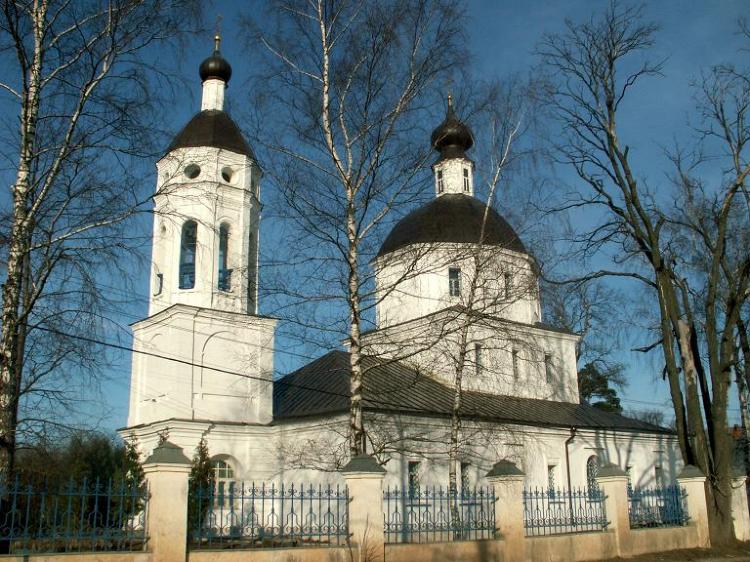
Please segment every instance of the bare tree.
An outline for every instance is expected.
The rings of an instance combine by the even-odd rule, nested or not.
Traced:
[[[285,289],[285,296],[292,305],[339,302],[343,307],[332,307],[334,318],[314,319],[312,314],[321,313],[320,306],[306,318],[296,317],[299,327],[326,326],[329,334],[345,334],[351,365],[350,390],[349,450],[353,456],[366,450],[362,408],[362,332],[372,314],[374,288],[367,258],[374,255],[371,237],[396,204],[414,198],[417,174],[427,153],[412,133],[429,113],[424,101],[443,85],[444,79],[463,57],[460,8],[445,0],[376,1],[352,0],[319,0],[310,2],[280,1],[273,3],[264,29],[257,35],[270,56],[268,83],[272,93],[265,112],[274,111],[284,118],[283,124],[273,123],[279,132],[264,139],[271,153],[271,174],[275,174],[298,233],[290,243],[295,251],[295,268],[308,268],[305,280]]]
[[[600,223],[580,237],[586,255],[605,249],[615,252],[615,266],[574,281],[607,276],[636,280],[649,290],[658,303],[659,347],[662,351],[675,414],[676,429],[684,462],[697,465],[707,476],[712,543],[721,544],[732,539],[731,498],[731,441],[728,428],[727,409],[731,371],[736,361],[736,329],[742,306],[747,302],[750,279],[750,257],[733,239],[732,217],[748,217],[747,178],[749,173],[747,108],[750,97],[750,75],[732,68],[718,67],[706,73],[699,87],[699,140],[704,150],[719,147],[716,158],[705,160],[700,150],[693,159],[678,151],[672,156],[675,174],[673,197],[676,205],[652,193],[639,176],[637,159],[621,137],[621,123],[625,118],[623,104],[629,93],[643,78],[659,76],[662,64],[644,61],[643,54],[652,46],[657,27],[642,23],[640,8],[622,8],[614,2],[602,17],[580,25],[569,22],[565,33],[545,37],[538,50],[549,78],[545,92],[551,112],[561,127],[554,151],[557,162],[572,166],[587,190],[565,202],[564,207],[585,207],[602,210]],[[687,255],[678,250],[681,237],[693,239],[695,252]],[[702,171],[718,172],[719,180],[707,180]]]
[[[513,260],[509,260],[505,248],[486,243],[487,229],[496,201],[497,190],[509,182],[510,173],[527,154],[521,140],[528,127],[525,117],[526,109],[524,89],[518,80],[507,81],[504,87],[494,85],[490,87],[476,114],[479,127],[483,129],[481,137],[487,144],[480,158],[479,175],[486,201],[478,240],[457,252],[453,251],[450,260],[453,265],[464,262],[469,266],[462,269],[462,285],[466,288],[461,293],[459,309],[443,324],[439,340],[434,342],[453,369],[453,401],[451,415],[448,453],[449,465],[449,495],[453,521],[458,522],[458,474],[462,445],[470,436],[462,435],[462,411],[465,376],[480,375],[488,366],[482,356],[492,344],[496,345],[499,325],[494,320],[506,312],[521,299],[537,295],[536,281],[523,273],[523,266],[513,265]],[[511,341],[514,337],[507,331],[502,329]],[[481,332],[488,332],[492,336],[482,337]],[[509,285],[501,287],[500,280]]]
[[[1,55],[9,69],[0,88],[17,109],[17,129],[4,140],[5,157],[14,163],[14,175],[2,238],[6,275],[2,295],[2,337],[0,341],[0,473],[4,478],[13,469],[21,398],[31,396],[29,405],[43,411],[45,404],[65,399],[65,388],[44,382],[66,368],[70,381],[96,363],[101,354],[92,353],[82,341],[67,336],[60,328],[74,326],[90,331],[102,326],[97,285],[107,275],[105,265],[112,265],[111,257],[134,243],[123,230],[122,222],[142,206],[137,157],[153,155],[153,109],[163,97],[156,88],[167,74],[154,71],[148,59],[148,53],[193,29],[200,20],[200,3],[193,0],[85,0],[77,3],[64,0],[5,0],[0,7]],[[109,268],[110,274],[118,275],[117,268]]]

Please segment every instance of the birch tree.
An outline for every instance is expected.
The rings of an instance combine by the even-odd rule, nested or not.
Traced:
[[[529,148],[523,144],[523,137],[529,126],[524,88],[517,79],[507,81],[504,87],[497,84],[490,86],[475,115],[485,146],[479,158],[478,177],[483,193],[484,210],[478,239],[451,257],[457,263],[465,261],[469,264],[468,273],[462,283],[467,289],[462,291],[460,309],[448,320],[433,344],[441,348],[453,370],[453,400],[451,412],[448,453],[448,488],[454,529],[460,521],[458,501],[458,469],[460,465],[462,445],[467,441],[462,433],[462,412],[465,378],[482,370],[480,348],[487,347],[483,338],[476,333],[487,327],[492,333],[491,342],[497,342],[498,326],[495,320],[520,299],[536,294],[536,281],[510,271],[503,249],[486,243],[487,226],[497,202],[500,188],[507,188],[511,174],[529,154]],[[502,287],[494,280],[515,278],[514,287]],[[506,332],[507,339],[512,340],[514,336]],[[470,354],[474,345],[474,357]]]
[[[272,154],[269,173],[274,174],[283,194],[283,201],[301,235],[292,237],[297,268],[308,268],[305,281],[287,289],[286,297],[294,303],[325,303],[334,312],[334,316],[295,318],[301,327],[323,326],[331,334],[344,333],[350,356],[350,386],[351,400],[348,441],[351,456],[364,453],[366,440],[362,408],[363,366],[362,333],[372,316],[374,288],[368,258],[374,256],[372,238],[394,207],[414,199],[419,172],[430,149],[415,132],[431,121],[425,100],[441,92],[450,73],[463,58],[460,6],[445,0],[318,0],[310,1],[280,1],[273,3],[264,27],[257,35],[269,56],[269,105],[265,111],[282,112],[283,121],[276,119],[274,127],[286,127],[267,144]],[[342,318],[334,317],[344,305]]]
[[[200,3],[190,0],[82,0],[4,0],[0,7],[0,56],[6,68],[0,90],[17,114],[17,128],[3,138],[4,157],[14,165],[2,236],[5,273],[2,294],[2,336],[0,340],[0,475],[5,478],[13,468],[21,398],[37,388],[44,403],[58,399],[64,390],[44,386],[44,377],[67,367],[68,386],[89,361],[97,362],[93,353],[83,353],[82,341],[65,337],[58,326],[93,328],[96,323],[97,269],[130,243],[122,222],[143,206],[136,169],[138,157],[153,155],[153,110],[163,98],[157,88],[167,88],[166,73],[155,73],[147,57],[153,48],[162,47],[194,28],[200,19]]]
[[[750,75],[746,70],[721,65],[706,71],[697,88],[697,153],[673,152],[671,161],[674,180],[652,192],[643,179],[639,159],[622,133],[630,91],[644,79],[660,76],[662,64],[647,61],[648,50],[654,43],[657,27],[643,22],[640,8],[623,8],[613,3],[604,15],[583,24],[568,23],[566,33],[547,36],[538,49],[549,79],[545,97],[560,128],[554,151],[557,162],[570,166],[581,181],[582,191],[563,206],[596,209],[602,213],[598,225],[579,235],[586,252],[614,255],[613,267],[587,275],[587,279],[607,276],[633,280],[649,291],[658,312],[658,339],[655,347],[661,351],[675,414],[676,429],[684,462],[698,466],[708,477],[707,488],[712,544],[723,544],[732,539],[731,494],[732,449],[727,413],[732,370],[736,363],[737,323],[748,298],[750,264],[746,245],[734,238],[733,220],[746,224],[749,210],[747,178],[750,173],[747,110],[750,100]],[[692,240],[693,253],[680,252],[681,241]]]

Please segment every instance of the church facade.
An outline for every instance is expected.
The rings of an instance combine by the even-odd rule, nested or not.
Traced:
[[[474,164],[468,154],[474,141],[470,129],[457,118],[449,98],[447,117],[433,132],[431,142],[439,157],[433,166],[435,198],[404,217],[385,238],[376,259],[377,329],[363,335],[364,411],[368,450],[385,466],[389,485],[448,484],[448,439],[457,375],[462,379],[460,470],[462,486],[483,483],[483,476],[498,459],[512,460],[525,472],[528,486],[586,486],[601,464],[612,463],[627,471],[634,486],[672,481],[682,466],[675,435],[669,430],[579,403],[576,364],[576,336],[543,323],[535,261],[511,226],[492,208],[474,196]],[[146,456],[164,433],[190,456],[201,438],[206,438],[220,480],[335,481],[347,459],[350,359],[347,351],[335,350],[274,381],[273,370],[275,319],[258,314],[258,254],[262,171],[253,151],[223,106],[232,68],[220,54],[218,39],[215,51],[200,67],[203,92],[201,109],[178,134],[158,163],[153,232],[149,316],[133,325],[134,343],[128,424],[120,435],[137,437]]]

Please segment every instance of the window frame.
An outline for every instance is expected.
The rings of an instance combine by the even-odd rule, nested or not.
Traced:
[[[231,508],[232,500],[235,499],[235,473],[234,468],[230,462],[224,458],[213,458],[211,461],[211,467],[214,478],[214,506],[218,508]],[[224,471],[224,475],[220,474]]]
[[[469,472],[471,468],[471,463],[467,461],[461,461],[459,467],[459,474],[461,490],[461,494],[465,495],[466,493],[471,491],[470,476]]]
[[[547,487],[549,492],[554,495],[555,491],[557,487],[556,482],[556,471],[557,465],[553,464],[547,464]]]
[[[483,345],[479,342],[475,342],[474,345],[475,374],[478,375],[482,374],[484,370]]]
[[[197,267],[198,233],[198,223],[193,219],[188,219],[183,224],[180,233],[180,246],[178,276],[178,288],[181,290],[189,290],[195,288]],[[189,231],[192,227],[193,233],[193,239],[188,241]]]
[[[222,222],[219,227],[219,239],[217,253],[217,289],[224,292],[230,292],[232,288],[231,275],[233,270],[228,267],[229,263],[229,242],[231,235],[231,225],[227,222]]]
[[[598,455],[590,455],[586,461],[586,472],[587,488],[591,491],[598,491],[599,487],[596,479],[598,476],[601,466],[601,462]]]
[[[463,190],[466,194],[470,192],[470,183],[469,172],[468,168],[464,167],[463,170]]]
[[[443,193],[444,191],[444,181],[443,170],[437,170],[436,173],[437,189],[438,193]]]
[[[448,269],[449,289],[449,297],[461,297],[461,285],[460,281],[461,273],[461,268],[457,267],[452,267]]]
[[[407,487],[409,499],[419,499],[420,495],[420,461],[409,460],[407,466]]]

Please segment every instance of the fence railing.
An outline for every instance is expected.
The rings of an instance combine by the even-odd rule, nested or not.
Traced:
[[[335,486],[225,482],[223,486],[203,488],[191,486],[188,506],[190,547],[194,549],[239,548],[263,548],[309,546],[337,546],[346,544],[348,537],[348,492],[346,486]]]
[[[146,540],[145,514],[149,495],[146,489],[125,481],[92,481],[70,482],[60,486],[27,484],[16,479],[9,485],[0,483],[0,552],[14,554],[101,551],[144,551]]]
[[[432,487],[415,490],[389,488],[384,491],[384,528],[386,543],[411,543],[440,542],[458,540],[473,540],[495,538],[495,501],[494,487],[476,488],[452,494],[443,488]]]
[[[670,485],[652,488],[640,488],[628,489],[630,528],[677,526],[685,526],[689,519],[687,510],[686,497],[685,491],[678,485]]]
[[[589,489],[583,488],[570,490],[565,489],[549,490],[544,489],[524,490],[523,494],[525,531],[527,536],[534,536],[591,531],[600,531],[606,528],[608,524],[604,507],[604,495],[597,489]]]

